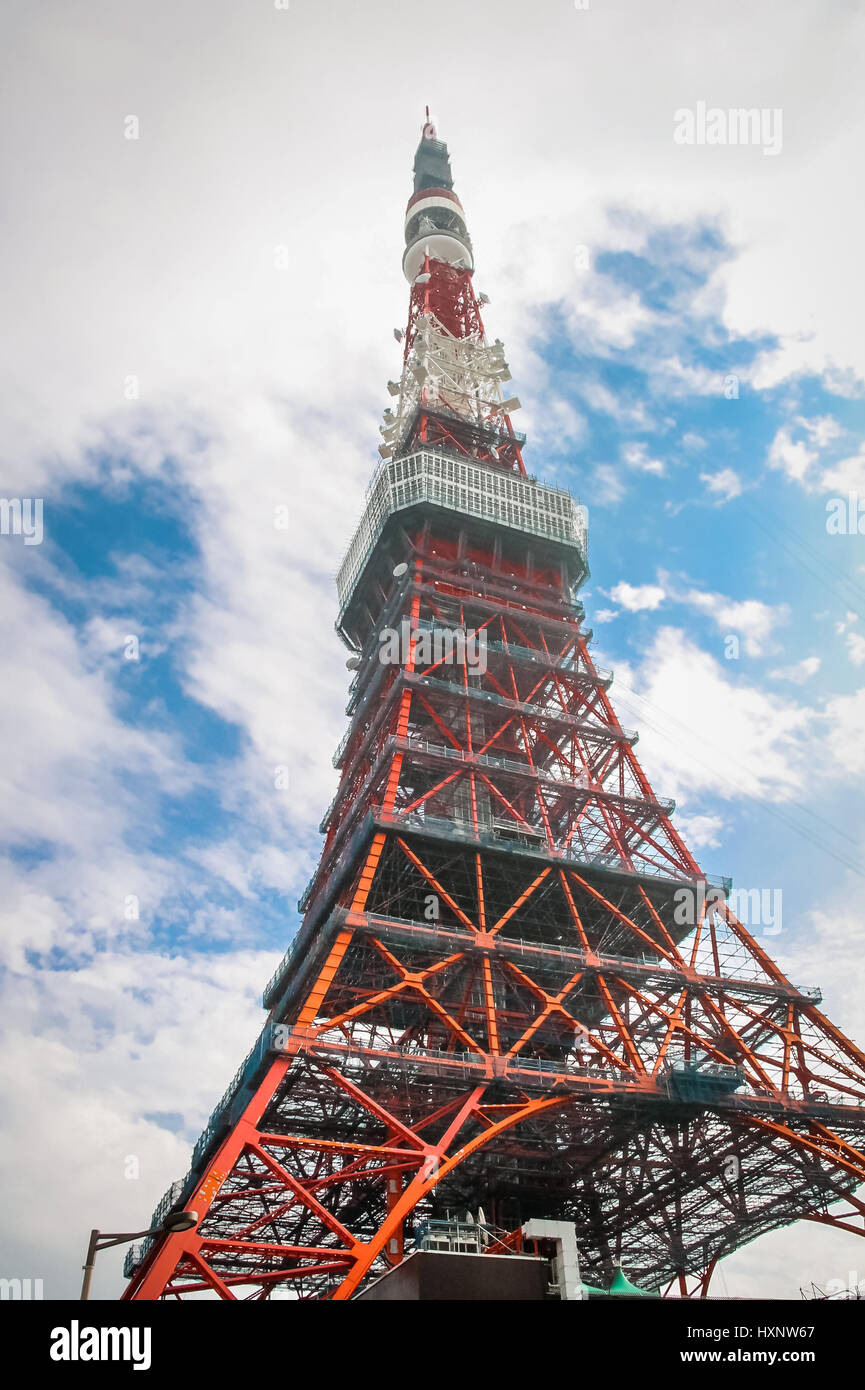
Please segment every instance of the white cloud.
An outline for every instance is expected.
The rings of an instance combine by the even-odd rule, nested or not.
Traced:
[[[624,445],[622,452],[623,458],[628,467],[658,476],[664,475],[665,466],[662,460],[650,457],[646,443],[635,443]]]
[[[771,678],[783,680],[799,685],[803,684],[814,676],[820,668],[822,659],[816,656],[806,657],[790,666],[773,670],[769,673]]]
[[[363,38],[355,13],[344,14],[336,41],[326,33],[330,82],[315,81],[315,64],[286,90],[284,43],[300,54],[321,52],[323,19],[295,11],[248,18],[224,0],[164,12],[149,24],[97,1],[86,18],[32,12],[28,31],[40,64],[21,63],[10,75],[10,98],[28,135],[7,175],[23,196],[10,198],[7,262],[18,265],[9,310],[22,327],[3,360],[11,456],[23,463],[62,443],[66,453],[103,439],[108,417],[120,438],[130,434],[141,413],[123,400],[123,377],[135,372],[148,407],[171,400],[186,421],[214,413],[239,390],[293,387],[299,400],[325,402],[336,380],[347,403],[359,388],[371,406],[389,369],[386,337],[369,336],[372,322],[401,320],[404,296],[396,269],[403,190],[393,172],[405,168],[409,113],[418,109],[412,64],[418,31],[413,23],[387,26],[359,68],[351,56]],[[510,57],[509,6],[489,10],[489,77],[456,100],[440,92],[439,125],[453,146],[457,184],[465,199],[483,274],[496,297],[488,317],[507,332],[536,304],[565,300],[571,333],[587,328],[608,343],[629,346],[652,316],[635,294],[623,295],[606,276],[573,272],[574,243],[602,247],[615,239],[605,206],[633,208],[668,221],[717,214],[736,241],[737,252],[717,273],[729,328],[741,334],[781,332],[785,346],[769,353],[774,381],[810,362],[820,368],[863,367],[863,346],[849,298],[859,267],[863,217],[847,173],[857,157],[859,94],[836,91],[831,118],[821,92],[841,53],[854,50],[863,20],[853,11],[827,30],[807,4],[778,31],[771,5],[762,20],[720,12],[708,29],[681,12],[669,18],[679,42],[654,46],[652,64],[643,62],[646,31],[638,5],[624,8],[634,21],[597,34],[596,59],[574,92],[570,78],[581,17],[565,7],[522,35],[524,72],[545,99],[528,102],[508,128],[508,177],[519,181],[520,198],[502,201],[500,175],[483,139],[496,64]],[[786,145],[782,159],[755,166],[751,151],[683,150],[672,142],[669,113],[697,72],[714,87],[769,81],[794,104],[807,137]],[[613,123],[581,149],[576,177],[572,146],[549,135],[583,122],[612,98],[629,139]],[[344,105],[362,112],[369,160],[345,160]],[[423,37],[430,72],[448,70],[447,24]],[[136,92],[142,139],[124,141],[121,121]],[[57,256],[54,208],[64,206],[63,256]],[[276,245],[289,246],[290,271],[273,269]],[[345,256],[346,207],[364,208],[350,226],[351,255]],[[620,245],[636,243],[625,217],[617,224]],[[207,54],[191,69],[202,31],[208,34]],[[99,60],[106,32],[112,36],[112,63]],[[86,466],[78,452],[62,468]],[[804,177],[813,196],[801,204]],[[525,349],[513,339],[514,364]]]
[[[19,968],[27,949],[85,951],[107,933],[146,931],[146,922],[163,895],[181,886],[182,869],[154,854],[128,848],[141,821],[154,823],[160,793],[183,794],[197,785],[201,774],[186,762],[174,740],[127,725],[115,714],[109,662],[123,663],[122,651],[114,648],[110,657],[94,656],[92,628],[79,641],[73,627],[46,600],[23,587],[10,564],[0,563],[0,713],[4,727],[16,732],[7,742],[0,775],[0,833],[7,845],[39,850],[39,862],[29,873],[7,862],[2,949],[11,968]],[[129,894],[141,900],[140,923],[125,922],[124,907]]]
[[[77,1297],[81,1263],[89,1229],[141,1230],[168,1184],[186,1172],[192,1143],[263,1023],[258,994],[277,961],[276,953],[237,951],[194,958],[122,951],[100,955],[83,968],[53,972],[25,968],[8,979],[2,1000],[6,1027],[1,1105],[10,1134],[25,1136],[23,1151],[7,1142],[0,1149],[0,1182],[5,1204],[4,1269],[43,1278],[46,1299]],[[95,1297],[117,1297],[123,1249],[99,1256],[94,1287]],[[63,1134],[62,1181],[58,1180],[58,1155],[49,1137]],[[178,1114],[182,1130],[174,1134],[156,1116]]]
[[[332,795],[337,778],[329,759],[345,728],[346,653],[333,631],[336,605],[332,578],[356,525],[361,501],[354,489],[367,471],[362,453],[349,445],[336,426],[319,424],[309,438],[300,421],[295,429],[285,424],[275,403],[262,403],[225,426],[225,438],[208,452],[208,484],[195,518],[206,583],[189,606],[182,624],[186,653],[188,690],[198,699],[244,729],[250,743],[244,776],[279,819],[273,769],[285,765],[291,777],[290,796],[283,798],[285,814],[298,829],[316,825]],[[299,457],[317,480],[316,489],[297,487],[286,474],[285,457]],[[236,458],[255,455],[256,466],[239,489]],[[287,527],[275,526],[276,507],[287,506]],[[338,455],[347,474],[330,473],[329,460]]]
[[[721,395],[723,388],[723,374],[716,370],[712,370],[699,364],[684,363],[677,354],[658,363],[654,371],[657,376],[666,380],[666,386],[676,394],[699,395]]]
[[[594,487],[591,494],[598,505],[615,505],[624,497],[626,489],[622,480],[620,471],[608,464],[596,464],[593,470]]]
[[[645,403],[628,397],[627,393],[615,393],[596,377],[590,375],[586,376],[581,372],[572,381],[573,390],[591,410],[608,415],[621,424],[633,429],[652,429],[653,423],[647,412]]]
[[[711,493],[718,495],[720,502],[726,502],[740,495],[743,490],[743,485],[739,474],[731,468],[724,468],[715,473],[700,473],[700,480],[705,483]]]
[[[714,814],[689,814],[679,812],[676,817],[676,826],[691,850],[703,848],[716,849],[722,845],[722,835],[725,828],[725,822],[722,817]]]
[[[568,320],[571,337],[584,350],[588,348],[600,349],[607,348],[627,349],[633,346],[639,332],[649,327],[654,321],[654,316],[645,306],[637,294],[622,291],[614,282],[600,278],[592,279],[587,287],[581,286],[582,292],[575,303],[569,304]]]
[[[826,782],[850,783],[865,771],[865,687],[850,696],[834,696],[821,709],[798,703],[743,680],[734,664],[715,659],[678,628],[661,627],[638,665],[632,668],[616,664],[615,705],[623,723],[640,730],[640,760],[658,791],[688,805],[711,792],[727,802],[747,797],[775,802],[792,800],[814,785],[815,771]]]
[[[567,452],[586,438],[588,431],[587,421],[571,402],[558,395],[551,395],[548,390],[549,382],[543,364],[538,364],[537,371],[531,375],[536,387],[532,407],[521,412],[520,429],[532,439],[535,446],[547,456],[556,456]]]
[[[781,469],[792,481],[803,482],[818,456],[818,449],[809,447],[803,440],[794,441],[792,437],[792,427],[784,426],[778,430],[771,444],[768,458],[769,466],[776,469]]]
[[[811,419],[801,416],[797,418],[797,422],[809,435],[818,449],[822,450],[843,433],[842,428],[833,417],[828,415]]]
[[[865,444],[861,444],[857,453],[835,462],[824,470],[821,479],[821,485],[824,490],[845,494],[852,492],[858,493],[860,497],[865,497]]]
[[[836,634],[845,638],[845,645],[849,659],[854,666],[865,664],[865,636],[854,630],[859,622],[859,614],[848,609],[843,620],[839,620],[835,625]]]
[[[861,986],[862,933],[861,913],[844,901],[842,894],[833,893],[827,900],[825,907],[809,912],[801,935],[787,937],[780,943],[779,964],[791,978],[805,984],[819,984],[826,997],[832,999],[832,1018],[852,1039],[861,1039],[865,1033],[865,1003]],[[819,965],[818,977],[813,973]]]
[[[786,618],[788,612],[784,606],[774,607],[754,599],[734,600],[720,594],[693,589],[675,596],[682,602],[710,616],[723,634],[735,635],[743,639],[745,651],[749,655],[756,656],[761,654],[775,625]]]
[[[641,761],[660,792],[688,802],[709,792],[727,801],[749,796],[781,802],[800,793],[808,773],[808,734],[813,722],[811,711],[736,678],[730,669],[697,646],[682,630],[662,627],[633,675],[630,689],[616,669],[617,713],[640,732]]]
[[[853,489],[865,475],[862,465],[865,454],[816,468],[822,453],[844,432],[837,421],[829,415],[812,418],[798,416],[793,424],[781,427],[777,432],[770,447],[768,461],[770,467],[783,471],[790,480],[799,483],[809,490],[838,488]],[[805,438],[793,439],[794,431],[805,434]]]
[[[635,586],[623,581],[608,592],[611,599],[629,611],[636,612],[648,610],[652,611],[658,608],[665,598],[665,590],[657,585],[649,585]]]
[[[769,1233],[743,1247],[721,1262],[710,1286],[710,1296],[749,1299],[780,1299],[801,1302],[803,1289],[809,1298],[813,1296],[812,1283],[823,1289],[846,1287],[850,1281],[850,1272],[862,1269],[861,1236],[801,1221]]]

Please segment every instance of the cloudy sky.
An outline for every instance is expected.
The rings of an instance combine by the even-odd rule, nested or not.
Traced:
[[[413,0],[155,0],[148,5],[49,0],[5,11],[3,173],[2,496],[43,499],[43,543],[0,534],[3,876],[2,1122],[3,1276],[43,1278],[46,1298],[76,1293],[88,1229],[140,1229],[167,1184],[187,1169],[190,1145],[261,1026],[260,991],[297,926],[295,903],[317,859],[319,819],[335,788],[331,755],[344,730],[345,654],[334,635],[334,575],[362,507],[408,299],[400,268],[402,217],[425,103],[447,142],[474,240],[490,335],[505,339],[533,474],[569,487],[589,507],[591,576],[585,597],[599,662],[616,670],[612,695],[659,793],[677,798],[679,822],[706,870],[784,895],[782,920],[754,928],[798,984],[823,986],[827,1013],[860,1040],[865,746],[865,538],[826,530],[833,499],[865,498],[862,149],[865,12],[854,0],[617,0],[421,4]],[[722,1265],[718,1291],[797,1298],[800,1283],[865,1279],[863,1242],[810,1225],[764,1238]],[[700,105],[766,111],[765,138],[749,144],[682,143],[674,137]],[[94,1293],[117,1296],[120,1259],[102,1256]]]

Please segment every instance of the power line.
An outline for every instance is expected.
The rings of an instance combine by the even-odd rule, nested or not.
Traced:
[[[812,831],[800,825],[773,803],[764,802],[763,809],[845,867],[865,879],[865,873],[860,865],[834,849]],[[703,738],[682,721],[666,713],[646,697],[640,695],[623,683],[619,683],[619,688],[638,703],[646,706],[695,739]],[[715,780],[722,783],[740,796],[740,789],[730,778],[692,753],[689,757],[710,773]],[[793,805],[805,815],[817,821],[858,847],[858,842],[823,817],[794,801]],[[660,726],[652,719],[638,715],[639,720],[670,744],[675,742],[673,735]],[[732,760],[725,754],[727,764]]]
[[[789,547],[778,533],[765,524],[749,506],[743,503],[741,509],[747,517],[777,545],[783,550],[797,567],[806,569],[823,584],[828,584],[838,598],[850,608],[857,602],[860,606],[856,614],[861,618],[865,609],[865,590],[852,579],[817,553],[801,535],[786,522],[783,529],[795,539],[800,549],[810,555],[817,565],[816,569]],[[854,598],[850,598],[825,578],[827,574],[833,574],[840,582],[848,587]]]

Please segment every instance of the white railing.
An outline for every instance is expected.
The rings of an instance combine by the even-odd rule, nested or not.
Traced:
[[[587,529],[584,511],[568,492],[469,459],[423,450],[385,462],[374,481],[363,516],[336,577],[340,608],[344,612],[371,551],[390,516],[422,501],[572,546],[585,559],[587,548]]]

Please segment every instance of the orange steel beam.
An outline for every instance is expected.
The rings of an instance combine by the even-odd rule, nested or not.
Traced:
[[[434,889],[437,894],[451,909],[455,914],[471,931],[476,932],[477,928],[430,871],[410,848],[402,838],[398,838],[397,842],[410,861],[416,866]]]
[[[437,1155],[427,1159],[420,1172],[404,1191],[399,1201],[386,1218],[375,1237],[365,1245],[351,1269],[332,1296],[334,1301],[344,1301],[350,1298],[394,1229],[424,1196],[471,1154],[490,1142],[493,1137],[518,1124],[521,1120],[567,1103],[567,1098],[556,1097],[540,1101],[530,1102],[515,1114],[507,1117],[473,1139],[451,1156],[440,1162]]]

